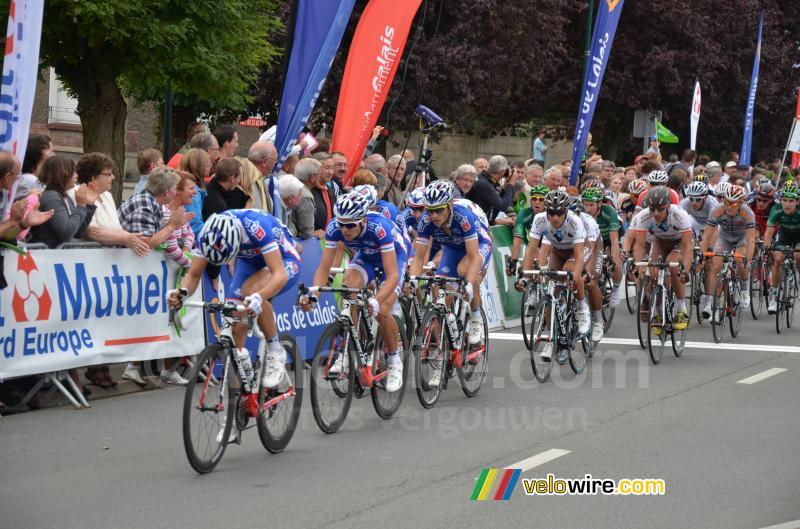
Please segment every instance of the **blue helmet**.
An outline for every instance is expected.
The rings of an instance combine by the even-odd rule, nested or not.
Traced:
[[[439,180],[429,183],[424,192],[424,203],[426,207],[435,207],[447,205],[454,200],[454,190],[453,185],[450,181],[444,180]]]
[[[416,188],[407,194],[405,201],[406,206],[411,207],[424,207],[425,204],[424,199],[424,188]]]
[[[334,215],[337,219],[358,220],[363,219],[371,209],[372,205],[369,201],[368,197],[354,190],[338,197],[334,209]]]
[[[361,195],[367,199],[371,208],[375,205],[377,201],[377,191],[375,187],[371,185],[363,184],[354,187],[351,192]]]

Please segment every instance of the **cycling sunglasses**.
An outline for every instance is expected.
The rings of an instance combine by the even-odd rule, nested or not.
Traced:
[[[539,203],[540,202],[544,202],[545,198],[544,196],[531,196],[530,199],[533,202]]]
[[[358,226],[361,222],[357,222],[345,223],[337,220],[337,224],[340,229],[349,229],[347,230],[353,229]]]
[[[427,207],[425,208],[428,213],[437,213],[443,211],[443,209],[449,206],[447,204],[443,205],[434,207]]]
[[[665,211],[668,207],[668,205],[662,205],[660,206],[651,206],[649,207],[651,211],[656,212],[660,212]]]
[[[703,202],[705,199],[705,197],[691,197],[689,198],[690,202],[692,202],[696,203]]]
[[[560,216],[566,215],[566,210],[549,210],[549,208],[546,212],[547,216],[559,217]]]
[[[724,202],[726,206],[731,206],[738,205],[739,203],[739,201],[733,201],[725,199]]]

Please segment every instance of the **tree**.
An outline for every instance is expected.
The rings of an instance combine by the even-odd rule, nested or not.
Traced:
[[[83,130],[83,147],[85,152],[100,151],[111,155],[120,173],[124,173],[125,125],[127,110],[125,97],[130,96],[139,101],[161,101],[167,86],[172,88],[178,102],[191,103],[201,102],[207,111],[243,110],[251,100],[249,91],[261,67],[274,59],[279,52],[268,41],[268,36],[281,26],[274,14],[274,0],[174,0],[48,0],[45,9],[40,53],[42,65],[54,67],[60,79],[78,101],[78,110]],[[120,200],[122,178],[117,178],[114,194]]]

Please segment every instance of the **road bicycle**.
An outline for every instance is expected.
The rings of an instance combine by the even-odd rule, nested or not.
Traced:
[[[603,255],[602,262],[602,273],[600,286],[602,295],[602,314],[604,325],[604,333],[610,329],[615,312],[615,307],[610,306],[610,299],[614,289],[612,275],[615,269],[615,264],[610,255]]]
[[[672,348],[676,357],[680,357],[684,351],[687,329],[675,329],[674,324],[676,312],[676,297],[674,288],[667,288],[666,279],[668,269],[677,268],[682,275],[683,269],[681,263],[673,262],[668,263],[661,261],[642,261],[634,264],[638,267],[647,269],[642,288],[649,288],[649,305],[647,315],[647,343],[649,355],[653,364],[657,365],[661,362],[666,344],[667,337],[670,337]],[[650,276],[652,269],[656,270],[655,279]]]
[[[428,282],[433,294],[433,299],[427,308],[413,347],[415,360],[415,379],[418,398],[423,407],[430,408],[436,404],[443,390],[447,389],[449,379],[456,375],[466,397],[474,397],[479,391],[485,381],[488,368],[488,322],[483,308],[480,309],[483,328],[483,339],[475,345],[469,345],[468,323],[470,316],[470,304],[464,289],[466,282],[463,278],[440,276],[427,277],[420,276],[408,278],[420,282]],[[456,284],[457,290],[446,290],[447,283]]]
[[[594,353],[595,343],[591,341],[589,334],[579,334],[576,317],[578,302],[572,291],[571,284],[573,277],[572,272],[542,269],[538,270],[524,270],[524,276],[548,278],[545,290],[536,307],[530,330],[531,344],[529,348],[532,368],[535,378],[540,382],[547,382],[554,364],[564,365],[568,360],[573,371],[578,375],[584,371]],[[542,358],[542,353],[546,344],[551,344],[551,356]],[[580,352],[574,345],[578,342],[582,343]]]
[[[712,332],[715,343],[720,343],[724,336],[726,319],[728,320],[730,332],[733,338],[738,336],[741,326],[742,309],[741,304],[741,287],[735,261],[743,259],[743,256],[729,252],[703,252],[704,257],[719,257],[723,259],[722,266],[715,281],[715,285],[712,291],[712,301],[711,322]]]
[[[421,327],[425,313],[425,309],[430,301],[430,290],[427,283],[423,282],[416,291],[412,291],[407,295],[401,292],[399,300],[403,313],[403,320],[405,327],[408,343],[413,343],[418,329]],[[423,269],[424,272],[432,272],[436,267],[426,265]]]
[[[638,291],[636,281],[636,269],[633,265],[634,261],[632,257],[628,257],[623,264],[623,279],[625,283],[625,297],[626,305],[630,314],[635,314],[637,309],[637,293]]]
[[[188,374],[184,400],[182,425],[184,446],[189,463],[200,474],[211,472],[221,459],[229,442],[240,442],[241,432],[248,428],[249,419],[255,418],[261,443],[271,453],[281,452],[289,443],[297,426],[301,409],[303,392],[303,362],[299,356],[294,338],[287,334],[279,335],[279,341],[287,353],[284,377],[276,388],[266,388],[261,384],[265,357],[266,342],[254,316],[250,315],[243,320],[241,315],[246,308],[231,301],[219,302],[184,301],[182,306],[201,308],[214,318],[219,316],[221,324],[217,342],[208,344],[198,356]],[[248,371],[236,354],[231,327],[244,321],[247,325],[249,337],[254,335],[260,340],[255,364]],[[170,310],[170,322],[177,328],[182,328],[177,310]],[[185,290],[180,290],[182,298],[189,293]]]
[[[749,269],[748,287],[750,294],[750,309],[752,317],[757,320],[763,312],[764,304],[769,298],[771,270],[772,265],[770,252],[764,250],[763,240],[759,239],[756,244],[755,253]]]
[[[694,246],[693,251],[693,258],[689,274],[689,281],[688,286],[689,290],[687,308],[689,316],[690,321],[693,314],[694,314],[698,324],[702,324],[701,305],[702,297],[705,291],[706,277],[706,269],[703,263],[702,254],[699,246]]]
[[[797,270],[794,255],[800,251],[787,247],[777,247],[771,251],[783,253],[784,259],[780,269],[779,275],[776,310],[776,329],[777,333],[782,333],[784,322],[787,328],[791,328],[793,324],[794,311],[797,298],[798,289],[797,282]]]
[[[520,321],[524,342],[527,350],[531,348],[531,338],[529,332],[530,324],[535,314],[535,310],[538,303],[545,291],[545,287],[542,278],[533,278],[525,283],[525,289],[522,296],[521,305],[521,321]],[[523,276],[520,273],[520,278]]]
[[[338,431],[346,419],[353,397],[362,398],[369,394],[376,412],[381,419],[389,419],[397,412],[403,400],[408,378],[408,361],[409,351],[406,332],[400,318],[393,316],[398,326],[398,336],[404,369],[401,387],[395,392],[386,391],[386,383],[389,373],[389,353],[382,340],[375,317],[369,315],[367,307],[374,294],[373,288],[321,287],[306,287],[301,283],[298,287],[298,297],[307,296],[314,303],[316,293],[332,293],[341,295],[341,306],[338,318],[325,328],[316,346],[311,366],[311,398],[313,414],[317,424],[324,433],[331,434]]]

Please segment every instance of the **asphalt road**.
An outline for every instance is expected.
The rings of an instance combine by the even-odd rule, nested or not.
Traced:
[[[615,528],[624,527],[761,528],[800,519],[800,416],[797,405],[800,385],[800,328],[775,335],[773,320],[755,322],[745,316],[741,338],[714,347],[709,327],[690,329],[689,340],[703,343],[687,349],[680,360],[667,353],[662,364],[652,368],[644,351],[622,342],[636,337],[633,319],[623,307],[586,376],[575,379],[566,366],[546,385],[533,381],[527,353],[510,329],[492,339],[489,378],[477,397],[468,400],[454,383],[433,410],[422,410],[412,389],[395,419],[381,422],[368,399],[355,401],[342,432],[326,436],[315,427],[307,394],[300,428],[284,453],[272,456],[263,449],[254,430],[245,432],[242,446],[231,445],[214,473],[200,477],[191,470],[184,455],[180,426],[182,391],[170,389],[95,401],[91,410],[52,409],[0,418],[0,528],[254,527],[502,527]],[[482,469],[524,466],[523,479],[595,477],[601,479],[648,478],[665,480],[664,496],[526,496],[521,479],[508,502],[468,501]],[[751,384],[737,382],[772,369],[786,370]],[[531,463],[519,463],[543,453]]]

